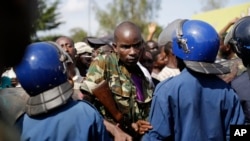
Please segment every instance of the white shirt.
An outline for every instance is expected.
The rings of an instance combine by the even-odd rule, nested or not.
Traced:
[[[152,80],[152,78],[148,70],[139,62],[137,62],[137,64],[140,68],[144,74],[145,76],[149,81],[151,86],[154,86],[154,84]]]
[[[176,76],[176,75],[180,74],[180,72],[178,68],[170,68],[166,66],[160,71],[162,72],[158,73],[157,79],[160,81],[162,81],[170,77]]]

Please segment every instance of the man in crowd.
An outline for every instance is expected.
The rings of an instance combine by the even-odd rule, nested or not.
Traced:
[[[128,21],[124,21],[115,28],[114,35],[114,41],[113,45],[114,49],[114,53],[102,55],[98,55],[92,62],[87,73],[86,80],[100,84],[105,80],[108,84],[105,86],[112,92],[108,94],[111,98],[105,100],[99,96],[93,93],[98,100],[96,104],[103,116],[108,120],[114,123],[118,123],[123,130],[129,134],[136,140],[146,131],[151,128],[150,124],[146,120],[148,116],[149,108],[152,96],[153,87],[148,80],[144,75],[137,63],[138,62],[143,50],[143,41],[140,29],[133,23]],[[116,115],[110,110],[108,110],[112,107],[116,107],[118,111]],[[113,100],[115,105],[111,105]]]

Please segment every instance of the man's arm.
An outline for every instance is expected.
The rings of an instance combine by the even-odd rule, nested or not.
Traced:
[[[105,80],[102,81],[98,84],[97,85],[93,90],[92,88],[92,93],[102,104],[112,116],[116,121],[117,122],[121,122],[121,121],[123,117],[122,113],[116,108],[116,104],[113,97],[107,81]]]
[[[105,125],[107,130],[113,135],[114,139],[114,141],[132,141],[132,137],[127,134],[118,127],[118,125],[115,125],[111,123],[104,119],[104,125]]]
[[[235,22],[239,20],[239,19],[240,18],[236,17],[234,18],[227,23],[219,32],[219,35],[221,39],[222,37],[228,30],[232,25],[234,25]]]
[[[148,32],[149,32],[147,37],[147,41],[152,40],[155,32],[156,31],[156,27],[157,27],[156,23],[150,23],[148,26]]]
[[[85,79],[89,81],[94,82],[98,84],[100,82],[105,79],[104,76],[105,70],[107,69],[106,66],[107,66],[106,57],[103,55],[98,55],[98,56],[94,58],[94,59],[91,63],[88,69],[88,73],[87,71],[86,77]]]

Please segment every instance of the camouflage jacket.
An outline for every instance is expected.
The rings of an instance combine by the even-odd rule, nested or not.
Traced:
[[[114,53],[108,55],[100,55],[95,58],[89,67],[88,72],[86,76],[86,80],[91,81],[97,83],[101,82],[103,80],[107,80],[109,84],[109,88],[111,89],[113,97],[117,105],[116,105],[120,112],[121,112],[129,118],[131,122],[135,122],[139,119],[145,119],[148,117],[150,104],[151,103],[152,95],[154,87],[150,83],[144,75],[140,69],[140,76],[142,79],[142,85],[144,98],[144,102],[139,102],[136,98],[136,88],[131,78],[131,75],[125,67],[119,60],[116,54]],[[111,117],[102,105],[96,104],[95,105],[107,120],[112,119]],[[138,67],[139,70],[139,66]]]

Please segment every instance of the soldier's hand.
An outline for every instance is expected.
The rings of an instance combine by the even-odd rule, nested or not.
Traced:
[[[114,137],[114,141],[132,141],[132,137],[130,136],[119,128],[119,124],[117,124],[114,129],[113,132]]]
[[[119,124],[116,125],[104,119],[104,124],[109,133],[111,133],[114,139],[114,141],[132,141],[132,137],[119,128]]]
[[[153,128],[148,121],[143,120],[138,120],[136,123],[132,123],[132,127],[137,133],[142,134],[143,134],[147,131]]]

